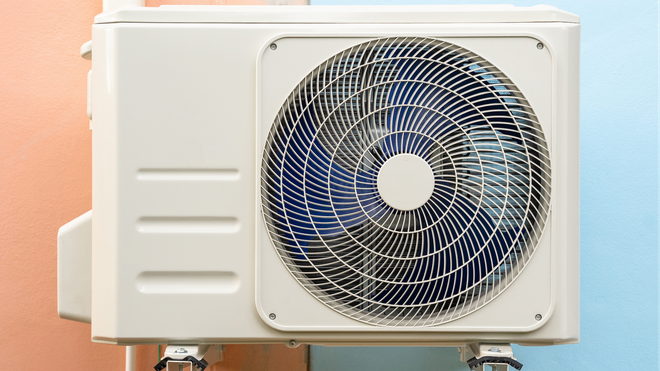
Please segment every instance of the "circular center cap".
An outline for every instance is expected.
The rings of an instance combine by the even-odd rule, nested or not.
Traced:
[[[377,188],[384,201],[390,206],[396,209],[406,211],[413,210],[425,204],[432,195],[434,187],[434,174],[429,164],[422,158],[416,155],[410,154],[400,154],[390,158],[384,163],[379,172],[377,178]]]

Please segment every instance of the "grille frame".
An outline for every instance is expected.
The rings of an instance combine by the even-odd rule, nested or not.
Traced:
[[[471,311],[468,313],[462,313],[459,315],[452,317],[450,320],[439,323],[427,323],[420,325],[403,325],[393,326],[390,324],[369,323],[368,321],[362,321],[360,323],[369,325],[375,327],[383,327],[394,331],[406,329],[410,331],[422,330],[429,327],[432,328],[437,328],[444,324],[454,321],[459,318],[461,318],[470,313],[475,311]],[[259,251],[267,249],[273,249],[272,242],[268,236],[262,236],[264,234],[268,234],[268,222],[262,220],[264,217],[262,212],[263,200],[261,200],[259,204],[259,211],[260,215],[258,215],[259,222],[264,224],[264,228],[260,228],[260,235],[262,235],[260,240],[263,245],[268,240],[268,246],[258,246]],[[268,132],[272,127],[273,122],[265,117],[261,118],[262,125],[261,123],[263,132],[260,137],[261,144],[259,144],[259,151],[263,151],[264,147],[263,143],[266,141],[265,137],[267,136]],[[432,39],[436,40],[440,42],[445,42],[449,39],[449,43],[458,39],[454,38],[441,38],[433,37]],[[467,47],[459,42],[460,43],[453,43],[459,45],[458,47],[466,50],[469,49],[470,43],[467,43]],[[538,231],[539,240],[544,236],[545,226]],[[487,299],[484,304],[492,301],[495,297],[499,296],[501,292],[500,292]],[[311,291],[313,296],[313,290],[309,290],[305,287],[305,291],[309,296]],[[353,317],[355,316],[348,315],[353,320],[361,321],[360,319]],[[423,39],[427,37],[411,37],[411,39]],[[261,177],[261,169],[257,169],[257,175]],[[287,273],[290,275],[296,276],[296,271]],[[263,157],[260,157],[259,167],[261,167]],[[261,181],[259,180],[258,186],[261,187],[262,185]],[[550,156],[551,151],[548,150],[548,159]],[[389,39],[396,39],[395,35]],[[367,38],[373,42],[374,38]],[[544,130],[548,130],[546,126],[544,126]],[[548,145],[553,144],[549,140]],[[261,192],[261,188],[258,188],[258,192]],[[553,192],[551,188],[549,188],[549,192]],[[283,266],[285,266],[287,262],[283,262]],[[274,327],[280,328],[278,324]],[[342,51],[339,49],[335,53]],[[546,125],[550,124],[546,120]],[[550,211],[548,209],[548,215],[550,215]],[[267,255],[271,256],[270,251]],[[263,152],[259,155],[263,156]],[[355,45],[360,44],[356,42]],[[383,39],[387,39],[385,36]],[[330,56],[333,53],[329,53]],[[548,206],[551,204],[548,202]],[[272,265],[269,262],[268,265]],[[510,282],[514,282],[511,279]],[[263,263],[260,262],[258,265]],[[258,271],[258,276],[260,273]]]

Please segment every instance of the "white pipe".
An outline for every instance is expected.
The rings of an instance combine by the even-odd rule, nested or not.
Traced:
[[[136,346],[126,346],[126,371],[136,371]]]
[[[123,7],[145,7],[145,0],[103,0],[103,12],[107,12],[116,10]]]

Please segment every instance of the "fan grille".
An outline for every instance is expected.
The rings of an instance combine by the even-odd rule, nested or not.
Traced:
[[[286,267],[304,288],[330,308],[359,321],[375,325],[414,327],[439,325],[480,309],[507,287],[529,261],[546,223],[550,202],[550,160],[545,137],[533,111],[517,87],[496,67],[468,50],[441,40],[426,38],[386,38],[362,43],[339,53],[316,68],[294,89],[276,117],[265,144],[261,173],[263,216],[274,246]],[[390,157],[405,153],[422,157],[433,169],[434,187],[430,200],[415,210],[397,210],[384,202],[375,184],[380,168]]]

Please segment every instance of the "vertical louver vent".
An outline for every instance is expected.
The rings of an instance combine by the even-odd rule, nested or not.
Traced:
[[[276,117],[264,148],[261,175],[262,211],[272,242],[283,262],[300,284],[320,301],[340,313],[362,322],[382,326],[431,326],[445,323],[479,309],[509,286],[530,259],[546,223],[550,202],[550,162],[546,140],[535,114],[517,87],[500,71],[478,55],[452,44],[431,38],[388,38],[366,42],[341,52],[317,67],[295,88]]]

